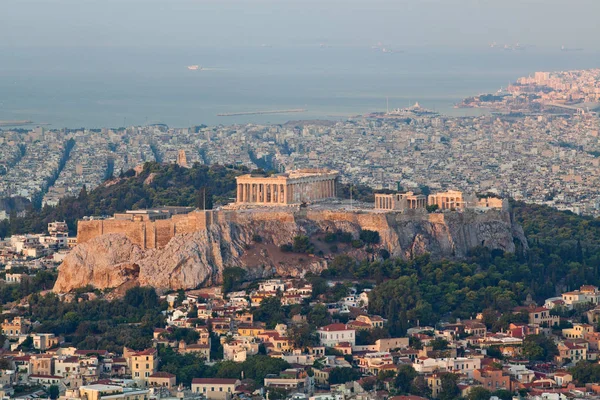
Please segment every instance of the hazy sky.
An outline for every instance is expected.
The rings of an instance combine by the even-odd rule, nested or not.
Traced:
[[[493,41],[512,44],[517,42],[539,46],[556,47],[561,45],[598,49],[600,0],[301,0],[0,0],[0,46],[110,46],[193,45],[204,46],[313,45],[323,42],[333,45],[369,45],[379,42],[398,48],[404,46],[484,46]]]

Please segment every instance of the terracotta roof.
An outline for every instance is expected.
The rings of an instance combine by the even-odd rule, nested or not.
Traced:
[[[134,356],[140,356],[151,355],[155,355],[156,353],[156,349],[145,349],[147,350],[140,351],[133,354],[131,355]]]
[[[176,377],[175,375],[167,372],[165,372],[159,371],[161,372],[156,372],[151,375],[150,374],[150,378],[172,378]]]
[[[365,322],[359,321],[349,321],[348,324],[350,326],[355,326],[360,327],[367,326],[371,326],[370,324]]]
[[[335,323],[337,324],[332,324],[319,328],[319,330],[328,331],[339,331],[352,330],[348,328],[345,325],[341,323]]]

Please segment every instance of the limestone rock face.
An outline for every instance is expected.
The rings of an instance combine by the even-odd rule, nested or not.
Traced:
[[[137,261],[143,258],[144,252],[137,246],[132,244],[124,235],[114,234],[108,234],[97,238],[86,245],[78,246],[71,251],[60,266],[59,278],[54,287],[54,292],[68,292],[74,289],[91,285],[100,289],[118,287],[128,282],[138,280],[140,269]]]
[[[511,221],[509,212],[497,210],[485,212],[473,212],[429,214],[418,212],[404,214],[350,211],[305,210],[258,210],[238,211],[234,213],[219,212],[213,223],[205,229],[173,236],[165,247],[158,249],[143,249],[128,238],[127,232],[100,235],[77,246],[65,259],[59,270],[59,276],[53,291],[63,293],[89,285],[102,289],[123,287],[134,284],[154,287],[161,290],[197,288],[221,283],[224,269],[228,267],[239,267],[246,270],[248,279],[275,276],[301,276],[308,272],[318,273],[327,267],[328,245],[315,239],[329,232],[342,231],[351,233],[356,239],[363,228],[379,232],[381,240],[379,247],[388,250],[392,256],[408,258],[429,252],[435,258],[447,257],[462,258],[472,247],[481,246],[511,252],[515,252],[515,242],[521,242],[524,250],[528,249],[522,228]],[[292,242],[296,235],[307,235],[319,250],[324,250],[325,257],[284,253],[279,250],[280,245]],[[365,255],[364,250],[348,250],[359,257]]]

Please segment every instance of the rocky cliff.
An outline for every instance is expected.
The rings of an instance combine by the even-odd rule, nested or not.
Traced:
[[[329,246],[319,239],[327,232],[345,231],[357,238],[362,228],[379,232],[381,239],[379,247],[387,249],[391,255],[406,258],[425,253],[431,253],[433,257],[464,257],[469,249],[479,245],[511,252],[515,251],[515,239],[527,247],[522,229],[512,222],[508,212],[500,211],[428,214],[415,212],[409,214],[353,211],[293,209],[256,210],[215,211],[210,224],[194,232],[175,234],[163,248],[142,248],[128,237],[128,230],[95,236],[78,245],[66,258],[60,268],[54,292],[66,292],[89,285],[102,289],[135,284],[152,286],[158,289],[194,288],[221,283],[224,268],[236,266],[246,270],[249,277],[288,276],[299,276],[309,271],[318,272],[325,268],[332,257]],[[280,252],[279,245],[291,243],[296,235],[308,235],[320,256]],[[364,256],[364,251],[340,245],[340,251],[354,252],[357,257]]]

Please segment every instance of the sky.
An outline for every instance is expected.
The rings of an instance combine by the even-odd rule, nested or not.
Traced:
[[[535,45],[539,47],[581,47],[587,50],[598,50],[600,1],[594,0],[270,0],[0,0],[0,47],[111,46],[183,46],[224,47],[269,45],[274,46],[307,46],[322,43],[334,46],[363,46],[378,43],[397,48],[417,46],[471,47],[486,46],[490,43]]]

